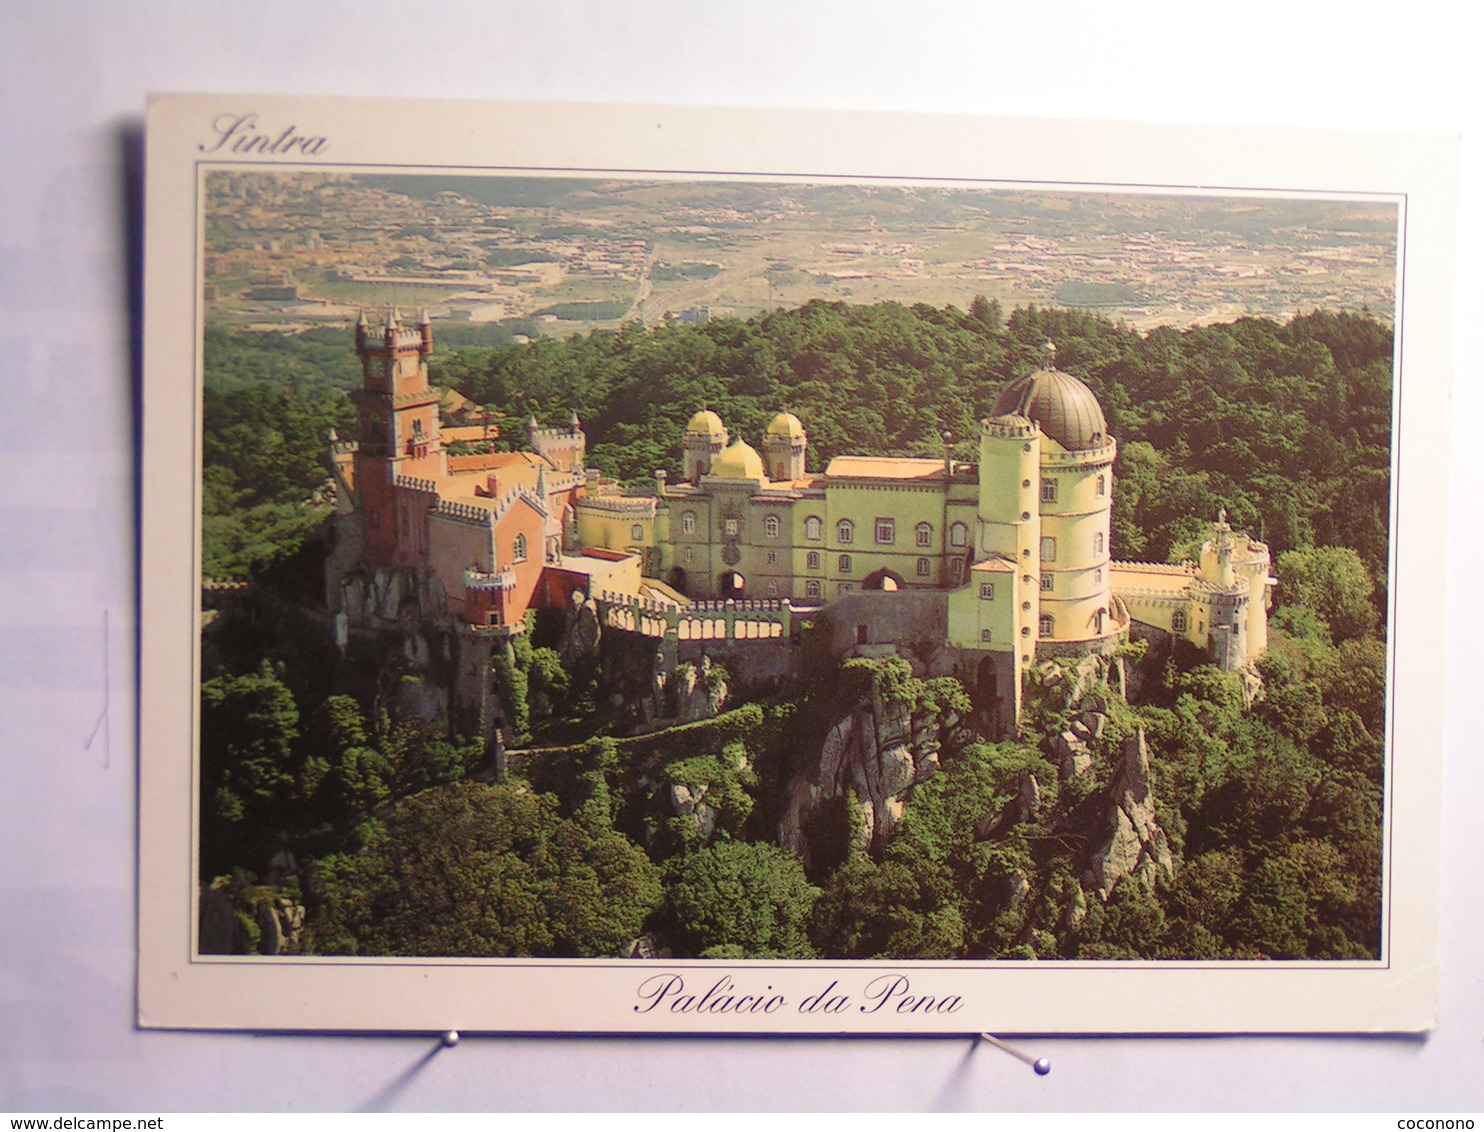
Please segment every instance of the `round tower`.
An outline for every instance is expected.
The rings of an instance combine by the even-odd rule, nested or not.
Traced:
[[[1105,416],[1094,394],[1083,382],[1055,367],[1055,347],[1048,342],[1044,347],[1045,367],[1010,383],[998,397],[991,420],[1019,417],[1034,423],[1041,437],[1036,472],[1022,471],[1015,483],[1022,505],[1017,518],[1024,530],[1017,544],[1023,562],[1025,544],[1032,539],[1039,608],[1033,636],[1051,647],[1042,652],[1070,652],[1083,642],[1090,649],[1123,628],[1112,613],[1110,557],[1112,470],[1117,451],[1116,441],[1108,435]],[[981,500],[987,489],[988,469],[981,470]],[[1028,479],[1033,493],[1026,497]]]

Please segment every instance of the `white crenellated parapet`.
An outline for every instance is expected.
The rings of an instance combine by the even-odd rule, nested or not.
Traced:
[[[788,636],[792,627],[792,602],[788,599],[730,599],[699,601],[680,605],[604,590],[596,596],[603,623],[613,628],[639,632],[647,636],[662,638],[672,635],[679,640],[772,640]]]
[[[467,589],[479,591],[488,591],[507,592],[516,588],[517,580],[514,572],[510,567],[494,572],[482,571],[475,567],[468,567],[464,572],[464,581]]]

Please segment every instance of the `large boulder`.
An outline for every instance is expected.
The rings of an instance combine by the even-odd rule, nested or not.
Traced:
[[[1125,742],[1122,757],[1110,786],[1105,839],[1091,855],[1083,880],[1105,900],[1118,880],[1134,874],[1152,887],[1157,881],[1171,879],[1174,871],[1173,856],[1166,835],[1158,823],[1146,742],[1142,728]]]

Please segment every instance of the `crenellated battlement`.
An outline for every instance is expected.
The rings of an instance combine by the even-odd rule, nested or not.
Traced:
[[[517,580],[514,570],[507,568],[495,572],[481,571],[475,567],[468,567],[464,572],[465,587],[470,590],[483,591],[508,592],[516,588]]]
[[[618,514],[653,517],[656,512],[658,500],[650,497],[614,497],[598,495],[588,495],[579,500],[577,506],[583,509]]]
[[[610,628],[636,632],[658,639],[671,638],[675,640],[761,641],[783,639],[791,634],[793,623],[792,602],[788,599],[731,599],[691,602],[683,605],[603,590],[596,597],[602,623]]]
[[[443,518],[485,527],[492,526],[495,520],[493,513],[487,508],[453,500],[439,499],[432,508],[433,514]]]

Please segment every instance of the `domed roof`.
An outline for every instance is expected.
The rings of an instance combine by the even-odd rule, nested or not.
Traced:
[[[1054,439],[1070,452],[1101,447],[1107,440],[1107,423],[1102,409],[1091,389],[1077,378],[1054,368],[1046,368],[1014,380],[1002,391],[993,408],[991,416],[1019,415],[1035,421],[1046,435]]]
[[[804,437],[804,429],[798,418],[789,412],[781,412],[773,418],[766,431],[768,436],[792,439]]]
[[[767,480],[764,463],[758,452],[744,441],[739,439],[733,443],[717,457],[710,470],[710,476],[731,479]]]
[[[703,410],[696,413],[690,420],[686,428],[687,433],[714,436],[724,434],[726,430],[720,417],[714,412],[707,410]]]

